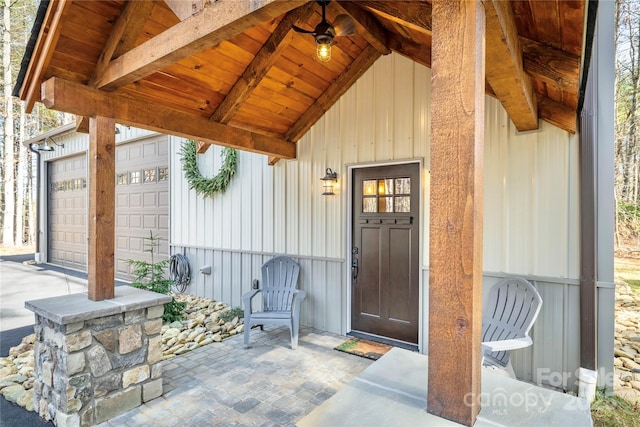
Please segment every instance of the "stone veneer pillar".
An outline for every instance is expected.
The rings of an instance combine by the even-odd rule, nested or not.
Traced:
[[[34,384],[34,408],[44,420],[52,420],[56,426],[89,426],[103,422],[162,395],[162,338],[161,333],[164,304],[172,300],[169,296],[121,285],[115,289],[115,298],[101,301],[90,301],[85,293],[75,294],[37,300],[27,301],[24,306],[35,313],[36,321],[35,327],[36,339],[34,350],[36,380]]]

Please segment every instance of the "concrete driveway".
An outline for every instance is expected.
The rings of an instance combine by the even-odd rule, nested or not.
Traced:
[[[27,255],[0,256],[0,331],[5,331],[34,324],[34,313],[24,308],[24,302],[28,300],[58,296],[73,293],[86,292],[87,283],[85,274],[79,272],[42,264],[38,265],[31,265],[24,263],[33,260],[33,254]]]

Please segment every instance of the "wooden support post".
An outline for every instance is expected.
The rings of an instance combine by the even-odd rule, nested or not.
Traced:
[[[431,157],[430,233],[428,391],[427,410],[433,414],[469,426],[473,425],[480,410],[481,364],[482,246],[483,198],[482,184],[484,124],[485,58],[484,46],[485,18],[483,4],[474,0],[456,1],[433,1]]]
[[[98,301],[114,298],[114,254],[115,196],[115,119],[100,117],[91,117],[89,123],[90,132],[89,153],[89,223],[88,294],[89,300]]]

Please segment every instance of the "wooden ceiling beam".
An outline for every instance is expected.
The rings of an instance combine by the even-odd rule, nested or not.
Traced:
[[[369,12],[358,6],[356,2],[346,1],[336,1],[337,7],[347,14],[352,17],[356,26],[357,33],[363,37],[369,44],[373,46],[383,55],[391,54],[391,50],[388,46],[388,35],[386,30],[374,16]]]
[[[207,120],[184,112],[163,107],[159,105],[88,87],[88,86],[54,77],[42,84],[42,101],[47,108],[85,116],[101,116],[113,118],[119,123],[163,133],[167,133],[183,137],[253,152],[284,158],[296,158],[296,145],[280,138],[271,137]]]
[[[525,71],[531,76],[559,89],[573,93],[577,93],[579,89],[580,58],[577,56],[523,37],[519,37],[523,51],[524,63]]]
[[[394,37],[390,39],[390,47],[395,51],[402,55],[431,69],[431,46],[419,44],[412,41],[412,40],[401,37]]]
[[[107,44],[115,42],[115,49],[110,58],[116,58],[132,49],[140,36],[146,23],[151,15],[154,5],[154,0],[138,0],[131,2],[127,2],[123,11],[120,17],[114,26],[110,38],[111,39],[115,31],[120,34],[118,40],[108,40]],[[123,29],[118,28],[123,26]]]
[[[572,134],[575,134],[577,129],[577,112],[573,109],[542,96],[538,104],[539,114],[540,118],[549,123]]]
[[[307,0],[262,0],[256,3],[252,1],[220,0],[207,7],[200,13],[192,16],[111,61],[105,71],[95,83],[98,88],[112,91],[141,79],[181,60],[210,48],[243,32],[248,29],[277,17],[304,4]]]
[[[500,101],[518,130],[523,131],[538,129],[538,117],[537,100],[531,84],[530,77],[526,74],[523,66],[522,51],[520,44],[516,25],[510,3],[500,0],[484,0],[486,16],[486,78],[497,97]]]
[[[375,13],[383,17],[399,24],[421,32],[431,34],[432,30],[432,7],[429,3],[418,1],[367,1],[362,2],[363,6]]]
[[[229,122],[243,103],[251,94],[285,50],[289,46],[294,33],[292,26],[300,20],[304,21],[309,18],[314,11],[312,3],[305,6],[289,11],[284,17],[243,73],[211,116],[210,120],[225,124]]]
[[[382,54],[374,47],[369,44],[361,53],[337,78],[328,88],[300,117],[285,135],[285,139],[289,141],[297,141],[308,131],[310,127],[318,121],[322,116],[369,68]]]
[[[27,101],[25,107],[27,113],[31,112],[35,103],[40,100],[40,85],[48,68],[58,42],[60,35],[62,20],[69,10],[72,4],[72,0],[52,0],[49,5],[34,49],[32,53],[31,58],[20,93],[20,99]]]

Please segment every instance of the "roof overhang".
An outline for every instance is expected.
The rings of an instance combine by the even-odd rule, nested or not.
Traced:
[[[108,114],[120,123],[196,139],[204,147],[217,143],[280,158],[295,158],[295,143],[380,56],[394,51],[427,66],[431,66],[432,12],[431,1],[332,1],[327,7],[327,19],[332,22],[343,13],[353,18],[357,30],[353,35],[335,37],[332,60],[326,64],[316,61],[314,37],[293,31],[292,26],[313,29],[321,18],[318,4],[301,0],[222,1],[141,1],[80,2],[68,0],[49,0],[42,4],[15,91],[31,110],[35,102],[43,101],[47,107],[84,116]],[[575,134],[581,77],[589,63],[583,63],[594,35],[586,30],[587,3],[583,1],[511,2],[488,0],[484,2],[486,18],[486,93],[499,99],[518,131],[537,129],[539,118]]]

